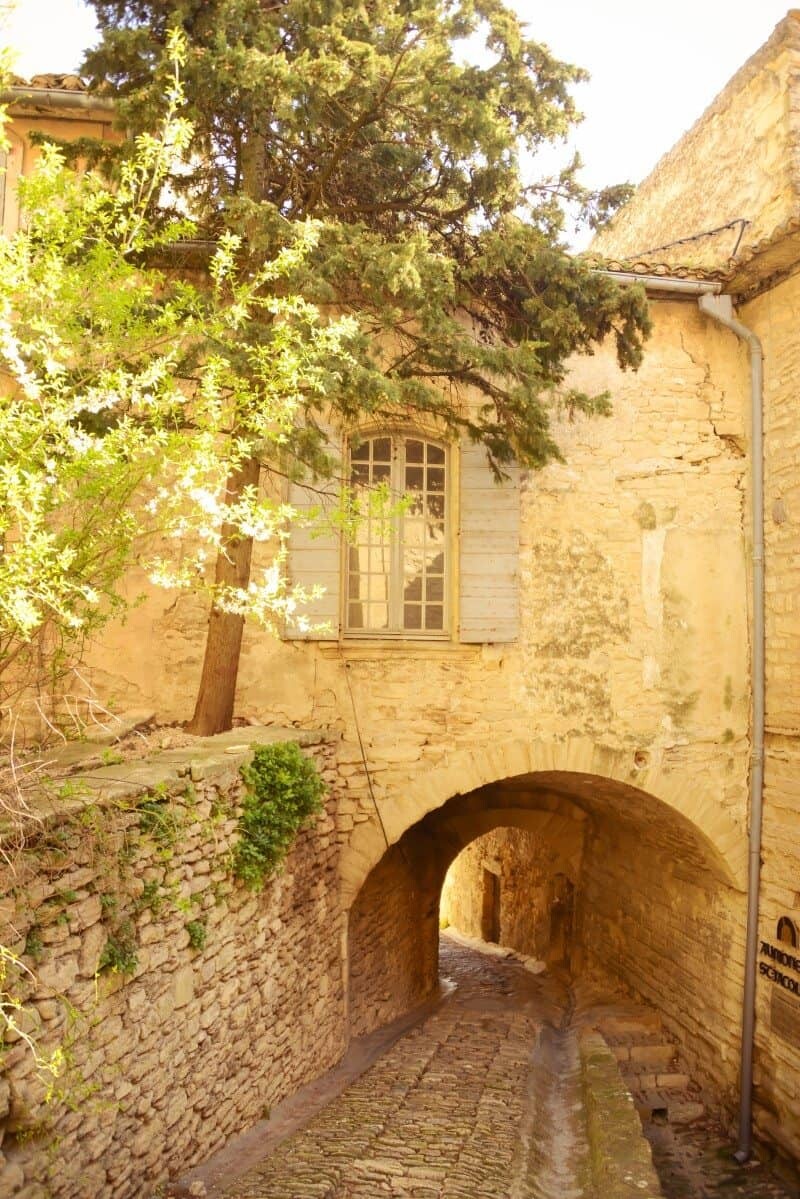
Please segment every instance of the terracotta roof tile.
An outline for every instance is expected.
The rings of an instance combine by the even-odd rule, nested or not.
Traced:
[[[12,81],[14,87],[25,87],[35,90],[53,90],[83,92],[88,90],[88,83],[78,75],[71,73],[65,74],[46,73],[33,75],[29,80],[15,76]]]
[[[641,258],[631,259],[613,259],[591,254],[581,256],[590,267],[613,272],[678,279],[696,279],[712,282],[724,281],[728,277],[729,271],[725,269],[703,267],[691,264],[666,262]]]

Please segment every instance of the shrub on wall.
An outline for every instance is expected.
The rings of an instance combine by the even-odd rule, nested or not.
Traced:
[[[239,839],[234,850],[233,873],[249,888],[257,891],[278,871],[297,834],[322,808],[324,786],[313,761],[304,756],[295,741],[255,747],[252,763],[242,767],[241,773],[247,788],[239,824]]]

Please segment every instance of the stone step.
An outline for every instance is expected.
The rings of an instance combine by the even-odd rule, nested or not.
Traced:
[[[659,1044],[638,1044],[630,1046],[628,1059],[633,1069],[638,1066],[664,1072],[671,1072],[669,1069],[677,1059],[677,1046],[663,1042]]]
[[[621,1063],[621,1072],[627,1084],[632,1090],[642,1092],[658,1090],[663,1091],[686,1091],[691,1085],[690,1076],[682,1072],[674,1072],[656,1073],[651,1070],[641,1071],[633,1071],[625,1068],[625,1063]]]
[[[661,1021],[657,1012],[644,1010],[640,1014],[630,1015],[604,1015],[599,1022],[606,1041],[611,1037],[637,1036],[642,1033],[658,1033],[662,1031]]]
[[[642,1029],[635,1033],[608,1033],[604,1030],[603,1025],[598,1022],[597,1026],[601,1031],[608,1044],[626,1046],[641,1045],[661,1045],[666,1044],[677,1045],[676,1041],[663,1030]]]
[[[630,1064],[633,1069],[640,1065],[645,1069],[648,1064],[648,1059],[655,1061],[665,1061],[668,1051],[674,1059],[677,1055],[678,1047],[670,1042],[654,1041],[643,1044],[639,1042],[629,1044],[625,1043],[608,1044],[617,1061],[622,1064]],[[639,1050],[644,1048],[645,1054],[638,1052],[634,1054],[633,1049]]]
[[[676,1060],[671,1061],[668,1065],[617,1058],[619,1067],[625,1076],[633,1079],[648,1074],[656,1074],[666,1077],[674,1076],[677,1081],[672,1085],[673,1089],[677,1086],[688,1085],[690,1078],[683,1064]]]
[[[643,1121],[659,1120],[673,1124],[689,1124],[705,1116],[705,1106],[700,1101],[679,1098],[664,1089],[634,1093],[633,1097],[637,1112]]]

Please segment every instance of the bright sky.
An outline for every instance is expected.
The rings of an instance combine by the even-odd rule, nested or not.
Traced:
[[[586,165],[583,181],[592,186],[643,179],[658,159],[696,119],[732,75],[767,38],[788,9],[790,0],[671,0],[667,3],[629,0],[511,0],[535,37],[547,44],[558,57],[589,69],[593,78],[576,93],[586,118],[574,141]],[[16,0],[8,38],[18,49],[17,70],[20,75],[75,70],[81,59],[81,52],[96,37],[92,13],[81,0]],[[10,1],[0,0],[0,12]]]

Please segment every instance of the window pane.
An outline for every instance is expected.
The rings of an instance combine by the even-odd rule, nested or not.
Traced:
[[[443,601],[444,595],[444,581],[442,576],[426,576],[426,581],[425,598],[429,601]]]
[[[375,630],[387,630],[389,627],[389,614],[388,605],[384,604],[368,604],[366,611],[366,617],[365,628]]]
[[[422,628],[422,609],[421,605],[411,604],[404,604],[404,628],[408,630],[418,630]]]
[[[436,466],[427,468],[427,486],[429,491],[444,492],[444,468]]]
[[[372,575],[383,574],[388,575],[390,567],[390,549],[388,545],[374,545],[369,548],[368,555],[362,553],[361,558],[362,563],[365,563],[365,568],[369,570]]]
[[[422,577],[418,575],[407,582],[404,591],[404,599],[407,601],[420,601],[423,599],[422,588]]]
[[[360,629],[364,628],[362,606],[359,604],[350,604],[348,607],[348,627],[352,629]]]
[[[435,521],[444,521],[445,499],[444,494],[431,494],[429,493],[426,498],[427,506],[427,513],[430,518]]]
[[[421,467],[407,466],[405,473],[405,490],[410,491],[421,491],[424,486],[424,469]]]
[[[369,461],[371,441],[367,441],[357,447],[351,449],[351,461]]]
[[[412,463],[422,463],[424,460],[424,443],[416,440],[406,440],[406,461]]]
[[[373,461],[389,462],[391,459],[391,439],[388,437],[377,438],[372,441],[373,451]]]
[[[427,605],[425,609],[425,625],[426,629],[435,630],[441,630],[443,627],[443,605]]]
[[[419,547],[423,545],[425,538],[425,533],[426,523],[423,519],[406,514],[403,524],[403,537],[407,547]]]
[[[427,445],[427,463],[444,464],[445,458],[445,453],[443,448],[429,443]]]

